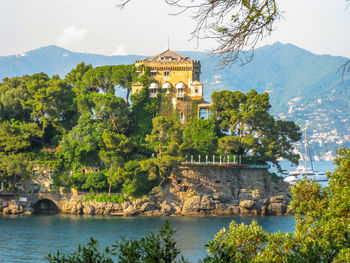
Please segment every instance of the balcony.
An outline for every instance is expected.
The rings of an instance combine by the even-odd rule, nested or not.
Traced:
[[[185,97],[185,93],[183,92],[178,92],[177,91],[176,96],[178,99],[183,99]]]
[[[158,93],[150,93],[150,98],[157,98]]]

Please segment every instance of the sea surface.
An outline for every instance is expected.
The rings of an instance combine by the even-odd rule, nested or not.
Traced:
[[[181,254],[191,262],[196,262],[207,255],[205,246],[221,228],[228,228],[231,221],[248,224],[254,219],[266,230],[270,232],[290,232],[294,230],[295,222],[293,216],[265,217],[118,217],[94,216],[49,215],[33,215],[29,216],[0,216],[0,263],[43,262],[47,262],[44,257],[49,253],[55,253],[58,249],[64,252],[71,252],[76,250],[79,243],[86,244],[91,237],[99,241],[100,247],[109,246],[123,237],[134,239],[140,238],[151,232],[157,232],[167,219],[173,228],[177,231],[175,235],[178,247],[184,252]]]
[[[116,241],[123,238],[136,239],[140,238],[151,232],[157,232],[167,219],[176,231],[175,237],[179,248],[183,251],[182,255],[192,262],[196,262],[207,255],[205,246],[221,228],[228,228],[231,221],[248,224],[254,219],[268,232],[294,232],[295,221],[292,216],[246,217],[128,217],[58,215],[0,216],[0,263],[27,262],[31,263],[46,262],[45,257],[48,253],[55,253],[58,249],[66,253],[75,251],[79,243],[86,244],[91,237],[99,241],[100,247],[110,246]],[[335,165],[331,162],[315,162],[316,170],[333,172]],[[287,162],[282,162],[282,167],[286,172],[296,169]],[[271,171],[276,172],[272,166]]]

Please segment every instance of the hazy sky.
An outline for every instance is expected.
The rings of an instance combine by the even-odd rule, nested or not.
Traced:
[[[176,50],[193,50],[204,51],[216,44],[202,41],[198,46],[195,40],[189,41],[194,24],[188,14],[173,16],[168,14],[176,11],[165,4],[163,0],[134,0],[122,10],[117,8],[118,0],[0,0],[0,55],[18,54],[30,50],[49,45],[57,45],[68,49],[72,51],[94,53],[109,55],[117,54],[121,55],[134,54],[153,55],[166,49],[168,45],[168,36],[170,40],[170,48]],[[261,44],[269,44],[279,41],[283,43],[291,43],[318,54],[329,54],[350,57],[350,5],[346,10],[347,4],[346,0],[278,0],[280,9],[284,11],[283,18],[276,23],[276,29],[269,38],[264,40]]]

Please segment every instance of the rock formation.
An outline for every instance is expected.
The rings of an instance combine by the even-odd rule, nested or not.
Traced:
[[[167,182],[159,192],[153,192],[146,198],[127,201],[121,204],[117,203],[108,203],[93,201],[84,201],[84,195],[75,195],[69,194],[64,196],[56,203],[62,213],[71,214],[126,216],[199,215],[280,215],[290,214],[291,210],[287,208],[291,198],[289,192],[289,185],[281,180],[274,180],[268,173],[267,169],[253,169],[237,167],[213,166],[212,167],[204,166],[191,167],[183,166],[172,173]],[[4,201],[0,203],[0,213],[5,214],[17,214],[25,211],[30,212],[30,208],[24,209],[17,201]]]

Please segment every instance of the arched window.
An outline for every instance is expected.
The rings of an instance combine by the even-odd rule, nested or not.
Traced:
[[[180,122],[183,123],[184,121],[184,113],[182,112],[180,112]]]

